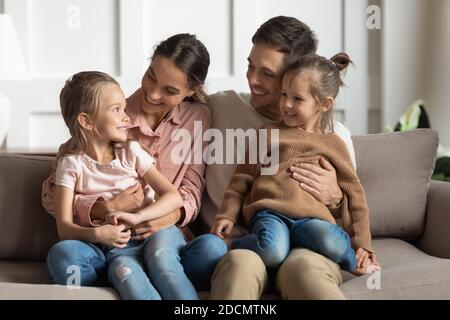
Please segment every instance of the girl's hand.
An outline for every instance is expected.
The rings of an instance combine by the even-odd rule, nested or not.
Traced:
[[[153,220],[148,220],[143,222],[139,224],[134,227],[135,234],[132,238],[132,240],[143,240],[147,238],[154,233],[165,228],[175,225],[176,223],[180,221],[182,215],[180,209],[176,209],[171,213],[161,218]]]
[[[381,264],[378,262],[376,257],[374,253],[370,253],[369,255],[369,259],[371,260],[372,265],[376,266],[377,268],[375,269],[380,270],[381,270]]]
[[[369,266],[371,261],[370,260],[369,256],[370,254],[371,253],[363,248],[358,248],[356,251],[356,256],[357,268],[365,268]]]
[[[212,228],[210,232],[220,237],[220,238],[224,239],[224,236],[226,236],[230,234],[234,226],[233,222],[227,219],[221,219],[217,221],[216,222],[215,224]]]
[[[337,184],[336,172],[333,166],[325,159],[322,156],[319,161],[320,167],[316,165],[307,163],[300,163],[290,167],[290,171],[292,172],[292,178],[299,182],[300,182],[300,187],[314,197],[321,203],[328,207],[336,207],[341,201],[343,196],[342,192]]]
[[[117,211],[106,215],[105,219],[108,223],[112,225],[118,225],[119,223],[120,222],[125,224],[129,226],[134,226],[140,223],[140,217],[138,213],[130,213],[121,211]]]
[[[361,270],[365,270],[365,273],[370,272],[373,270],[375,271],[379,271],[381,270],[381,266],[379,262],[377,260],[375,254],[368,251],[363,248],[358,248],[356,252],[357,268]]]
[[[103,225],[96,228],[97,237],[100,243],[113,246],[119,248],[125,248],[131,237],[131,230],[124,231],[128,228],[122,224],[116,226],[108,224],[107,225]]]

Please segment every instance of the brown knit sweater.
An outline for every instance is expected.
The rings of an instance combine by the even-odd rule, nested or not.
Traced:
[[[310,133],[295,127],[288,127],[282,122],[264,124],[260,129],[268,129],[268,144],[270,147],[270,129],[279,129],[279,165],[278,172],[272,175],[261,175],[261,164],[248,164],[248,153],[246,157],[246,163],[238,165],[225,193],[222,204],[216,219],[228,219],[235,222],[242,209],[243,219],[247,225],[256,212],[267,209],[281,213],[292,218],[301,218],[308,217],[321,219],[333,223],[337,223],[328,208],[308,193],[300,188],[298,182],[292,178],[289,169],[292,165],[299,162],[318,164],[321,156],[330,161],[336,171],[338,185],[343,193],[342,212],[342,226],[349,235],[354,249],[363,248],[372,252],[369,219],[369,213],[364,191],[353,167],[351,159],[345,144],[336,134],[318,134]]]

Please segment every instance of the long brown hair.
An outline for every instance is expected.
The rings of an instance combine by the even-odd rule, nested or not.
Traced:
[[[329,59],[315,54],[309,54],[301,57],[287,66],[284,74],[307,74],[310,81],[310,92],[316,102],[321,103],[329,96],[333,97],[334,100],[338,94],[340,87],[345,85],[341,74],[352,62],[347,54],[343,52],[340,52]],[[332,108],[321,114],[320,125],[321,132],[334,131],[332,117]]]
[[[64,86],[61,91],[60,96],[60,105],[63,118],[70,132],[71,138],[60,146],[56,158],[56,164],[60,158],[67,154],[78,154],[86,152],[88,139],[86,130],[79,124],[78,117],[80,113],[85,113],[95,118],[99,112],[101,87],[107,83],[118,84],[112,77],[105,73],[94,71],[84,71],[76,74],[66,81]]]
[[[177,34],[166,39],[156,46],[153,57],[160,56],[166,57],[170,60],[181,70],[187,75],[189,88],[198,87],[195,93],[190,97],[185,98],[186,101],[193,101],[205,104],[208,102],[208,96],[204,90],[203,87],[208,71],[210,60],[209,54],[203,43],[197,39],[195,35],[186,33],[182,34]]]

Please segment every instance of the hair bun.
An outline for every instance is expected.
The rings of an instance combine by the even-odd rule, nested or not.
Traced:
[[[349,57],[346,53],[342,52],[339,53],[330,58],[330,60],[336,67],[340,72],[346,69],[349,65],[349,64],[353,64]]]

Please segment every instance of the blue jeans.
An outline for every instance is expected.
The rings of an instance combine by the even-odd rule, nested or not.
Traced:
[[[74,240],[61,241],[52,247],[48,254],[46,266],[50,281],[63,285],[67,284],[71,274],[67,273],[71,265],[78,266],[80,270],[80,286],[100,286],[107,273],[109,280],[119,292],[120,296],[124,299],[184,299],[198,299],[197,293],[192,284],[198,289],[209,290],[209,280],[217,263],[227,250],[225,243],[218,237],[210,235],[204,235],[192,240],[187,246],[180,232],[175,226],[161,230],[143,241],[130,241],[127,247],[123,249],[108,247],[103,250],[95,244]],[[193,283],[187,279],[186,274],[192,279]]]
[[[232,244],[232,249],[248,249],[257,253],[262,259],[267,267],[271,268],[275,268],[279,266],[289,254],[291,247],[298,247],[310,249],[327,257],[338,264],[344,270],[351,272],[356,268],[356,264],[355,251],[352,249],[349,235],[337,225],[318,219],[311,218],[293,219],[269,210],[263,210],[256,213],[251,222],[251,233],[241,238],[235,240]]]
[[[119,293],[122,299],[129,300],[160,300],[161,296],[150,280],[146,272],[145,263],[143,259],[143,251],[148,241],[130,241],[126,248],[118,248],[110,246],[104,246],[103,252],[106,257],[107,270],[109,283],[113,285]]]

